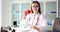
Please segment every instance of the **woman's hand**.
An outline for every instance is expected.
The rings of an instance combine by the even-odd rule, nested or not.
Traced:
[[[40,30],[38,27],[34,26],[32,28],[38,31]]]

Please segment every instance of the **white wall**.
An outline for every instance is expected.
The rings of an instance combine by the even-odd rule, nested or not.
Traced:
[[[4,27],[5,25],[5,27],[9,25],[9,21],[10,13],[10,0],[2,0],[2,27]]]
[[[1,26],[1,0],[0,1],[0,28]]]

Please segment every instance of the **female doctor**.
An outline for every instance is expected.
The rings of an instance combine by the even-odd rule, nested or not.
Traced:
[[[29,32],[47,32],[47,23],[43,14],[41,14],[41,12],[40,3],[37,1],[33,1],[31,5],[31,9],[32,13],[27,15],[25,19],[22,19],[21,24],[20,22],[20,27],[22,28],[26,28],[24,29],[29,28],[32,30],[28,31]]]

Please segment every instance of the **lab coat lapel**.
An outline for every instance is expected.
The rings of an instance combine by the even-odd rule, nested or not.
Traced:
[[[35,17],[35,19],[33,23],[33,25],[34,25],[38,24],[37,19],[38,21],[39,14],[39,12]],[[34,16],[34,15],[33,14],[33,16]]]

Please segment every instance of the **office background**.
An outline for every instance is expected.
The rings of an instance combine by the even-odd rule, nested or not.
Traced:
[[[15,20],[17,23],[17,27],[19,27],[19,24],[23,15],[24,11],[30,9],[30,7],[32,0],[2,0],[2,10],[1,8],[2,12],[1,18],[2,16],[1,20],[2,18],[1,22],[2,20],[1,25],[2,27],[12,25],[10,26],[14,26],[13,23]],[[48,29],[50,29],[51,31],[52,27],[51,24],[52,26],[52,19],[53,21],[56,17],[59,18],[60,18],[60,14],[58,10],[58,0],[44,0],[46,1],[42,0],[37,0],[40,2],[41,6],[41,10],[42,14],[44,14],[46,17],[48,24]],[[60,7],[60,6],[59,5],[59,7]],[[4,25],[4,23],[5,23],[5,24]]]

